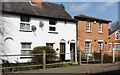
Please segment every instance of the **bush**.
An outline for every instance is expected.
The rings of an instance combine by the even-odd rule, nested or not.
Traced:
[[[111,63],[112,61],[112,56],[107,55],[109,54],[104,54],[103,57],[103,63]]]
[[[57,60],[56,51],[50,47],[46,46],[37,46],[39,47],[35,47],[31,52],[33,54],[43,54],[43,50],[47,51],[46,52],[46,53],[50,53],[51,54],[46,54],[46,63],[48,63],[55,60],[56,58]],[[37,64],[42,64],[43,59],[43,55],[34,55],[31,61],[32,63]]]
[[[120,62],[120,55],[119,57],[115,57],[115,62]]]
[[[101,53],[99,53],[95,52],[94,55],[95,60],[101,60]]]
[[[2,59],[2,67],[9,67],[13,65],[7,60]]]
[[[81,61],[86,61],[86,57],[85,52],[81,50]],[[77,59],[79,62],[79,50],[77,50]]]

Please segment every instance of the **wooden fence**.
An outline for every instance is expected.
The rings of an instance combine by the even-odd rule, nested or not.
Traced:
[[[72,62],[74,61],[70,62],[72,61],[67,62],[63,62],[63,61],[55,63],[51,63],[47,64],[46,61],[46,55],[51,55],[51,53],[46,53],[46,52],[44,49],[43,52],[40,54],[35,54],[21,55],[22,54],[18,55],[0,55],[0,57],[8,57],[21,56],[42,56],[42,60],[43,58],[42,63],[43,64],[33,65],[29,65],[17,66],[3,67],[2,66],[2,71],[5,72],[11,72],[22,71],[21,68],[26,68],[27,70],[31,70],[35,68],[33,67],[41,67],[38,69],[42,68],[40,69],[46,69],[46,66],[53,65],[61,64],[66,63],[70,63],[71,64],[75,63],[76,64],[81,65],[81,63],[95,62],[96,61],[94,60],[88,61],[90,60],[83,61],[81,60],[82,54],[81,50],[80,50],[76,53],[56,53],[60,55],[61,54],[75,54],[77,57],[78,58],[74,57],[78,60],[76,61]],[[101,62],[101,60],[96,60],[97,61]]]
[[[72,61],[66,62],[61,62],[63,61],[56,63],[46,64],[46,55],[51,55],[51,53],[46,53],[45,49],[44,51],[43,49],[43,53],[39,54],[33,54],[23,55],[19,54],[18,56],[18,54],[14,55],[0,55],[0,57],[9,57],[22,56],[42,56],[43,57],[42,60],[43,58],[42,64],[38,65],[29,65],[25,66],[27,65],[23,66],[14,66],[6,67],[2,67],[2,71],[5,72],[10,72],[21,71],[21,68],[27,68],[28,70],[28,67],[30,71],[33,67],[42,67],[42,69],[46,69],[46,66],[51,65],[53,65],[65,63],[72,63],[70,64],[75,63],[77,63],[75,64],[81,65],[81,51],[80,51],[77,53],[56,53],[59,54],[75,54],[79,59],[79,61],[75,62],[76,61],[72,62],[74,61],[70,62]]]

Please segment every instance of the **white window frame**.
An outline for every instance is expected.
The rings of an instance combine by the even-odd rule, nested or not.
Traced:
[[[57,32],[57,28],[55,24],[55,26],[53,25],[49,25],[49,32]],[[50,30],[50,27],[55,27],[55,31]]]
[[[102,51],[103,49],[103,42],[102,41],[98,41],[98,52]],[[101,48],[99,50],[99,43],[101,43],[100,46]]]
[[[112,52],[112,43],[109,43],[109,52]]]
[[[31,31],[31,24],[30,26],[31,17],[25,15],[21,15],[20,18],[20,31]],[[21,28],[21,26],[22,24],[29,25],[29,28],[26,27],[28,26],[24,26],[24,28]],[[29,21],[22,21],[23,18],[27,19],[26,18],[26,17],[29,18]]]
[[[33,43],[26,42],[22,42],[21,44],[21,54],[25,55],[24,54],[23,52],[22,54],[22,51],[31,51],[31,44]],[[30,44],[30,48],[22,48],[23,45],[22,44]],[[26,52],[25,54],[27,54]],[[28,54],[29,54],[29,53],[28,52]]]
[[[85,41],[85,52],[86,54],[90,54],[91,52],[91,41]],[[87,47],[86,43],[89,43],[89,46],[87,50],[86,45]]]
[[[31,31],[31,26],[29,22],[20,22],[20,30],[25,31]],[[21,28],[21,24],[23,24],[27,25],[28,24],[29,25],[29,29],[26,28],[22,29]]]
[[[99,22],[98,30],[100,33],[103,32],[103,26],[102,22]]]
[[[116,45],[120,45],[120,43],[115,43],[115,47],[116,51],[118,51],[116,47]]]
[[[120,37],[120,33],[119,32],[116,32],[116,34],[115,34],[115,40],[120,40],[120,39],[117,39],[117,36]],[[118,34],[118,35],[117,35]]]
[[[90,20],[87,20],[86,23],[86,32],[90,32],[91,31],[91,27]],[[88,26],[88,30],[87,28]]]
[[[57,21],[56,19],[56,24],[54,25],[49,23],[49,32],[58,32],[57,27]],[[50,27],[55,27],[55,31],[50,30]],[[49,21],[50,23],[50,18]]]

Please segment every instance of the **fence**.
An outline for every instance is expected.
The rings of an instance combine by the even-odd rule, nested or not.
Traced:
[[[72,60],[73,58],[74,57],[69,58],[71,59],[67,61],[65,60],[66,61],[61,60],[58,58],[57,58],[53,60],[49,60],[49,63],[48,61],[47,63],[48,59],[45,57],[48,57],[54,54],[48,53],[47,54],[45,50],[43,50],[43,53],[39,54],[35,54],[21,55],[1,55],[1,57],[17,57],[15,56],[19,57],[17,56],[21,57],[26,56],[28,57],[29,55],[32,61],[32,58],[36,56],[41,57],[42,57],[41,61],[42,60],[40,64],[32,63],[33,62],[21,63],[18,62],[14,63],[9,63],[9,62],[4,60],[2,66],[2,70],[3,74],[5,72],[13,72],[25,70],[40,69],[45,69],[50,67],[51,66],[55,67],[53,66],[56,65],[60,66],[61,63],[61,65],[66,64],[76,64],[80,65],[81,63],[81,51],[80,51],[77,53],[55,53],[58,55],[63,54],[67,54],[77,56],[77,59],[75,56],[74,59],[76,60]],[[78,57],[79,61],[77,61],[77,60]]]
[[[76,60],[72,60],[74,58],[72,57],[71,57],[69,61],[64,61],[59,59],[61,58],[57,58],[53,60],[49,60],[49,63],[47,57],[51,56],[52,55],[54,54],[50,53],[46,53],[45,49],[44,51],[43,49],[43,53],[39,54],[35,54],[21,55],[1,55],[1,57],[13,57],[17,56],[21,57],[26,56],[30,56],[31,59],[36,56],[37,56],[38,60],[39,59],[41,58],[40,62],[42,63],[37,63],[37,65],[35,61],[34,63],[32,62],[23,63],[15,62],[17,63],[12,63],[12,64],[6,61],[4,61],[2,69],[3,73],[6,72],[13,72],[27,70],[41,69],[45,69],[51,67],[51,66],[54,67],[60,66],[64,64],[74,64],[81,65],[81,63],[96,62],[94,61],[99,62],[101,62],[101,60],[91,60],[90,62],[90,57],[86,56],[83,51],[82,53],[80,50],[76,53],[56,53],[57,55],[64,54],[68,54],[72,56],[73,54],[73,56],[77,56],[78,57],[74,57],[75,59]],[[84,58],[87,60],[82,59]]]

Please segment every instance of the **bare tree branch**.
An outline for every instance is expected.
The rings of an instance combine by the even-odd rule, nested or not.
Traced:
[[[120,22],[119,21],[115,21],[117,22],[112,23],[110,28],[111,28],[112,31],[120,30]]]
[[[0,17],[0,35],[3,36],[7,33],[6,30],[6,26],[4,26],[8,23],[7,22],[5,19]]]

